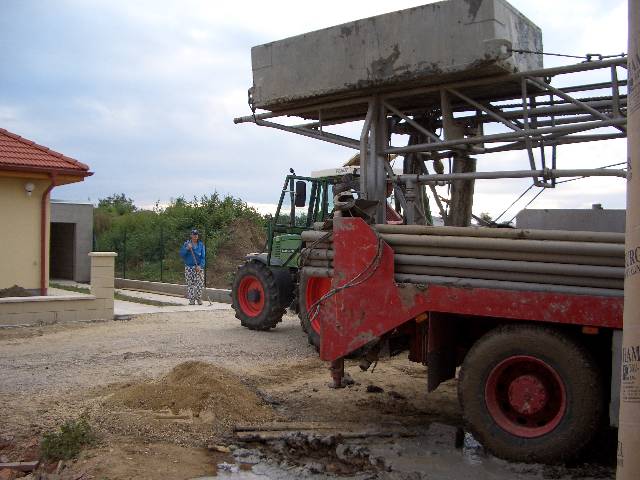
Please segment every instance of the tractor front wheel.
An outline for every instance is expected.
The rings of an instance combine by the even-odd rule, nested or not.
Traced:
[[[232,306],[235,311],[235,315],[241,322],[243,326],[252,330],[268,330],[273,328],[281,321],[286,309],[281,304],[278,286],[274,273],[265,265],[256,261],[249,261],[238,268],[234,280],[232,290]]]

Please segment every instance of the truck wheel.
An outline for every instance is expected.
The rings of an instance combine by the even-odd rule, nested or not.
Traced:
[[[328,292],[331,290],[331,278],[325,277],[308,277],[305,275],[301,275],[300,284],[298,295],[299,307],[299,316],[302,329],[307,334],[309,344],[315,347],[318,352],[320,348],[320,322],[316,315],[311,321],[309,317],[309,308],[313,305]]]
[[[234,280],[232,288],[232,306],[236,312],[235,316],[240,320],[242,325],[252,330],[268,330],[275,327],[281,321],[286,309],[281,304],[279,297],[279,291],[275,276],[267,266],[259,262],[249,261],[238,268]]]
[[[594,436],[598,428],[603,408],[603,388],[599,369],[589,352],[576,341],[561,333],[549,328],[531,325],[511,325],[494,329],[478,340],[466,356],[459,376],[458,393],[466,423],[476,438],[495,455],[508,460],[551,463],[566,460],[576,455]]]

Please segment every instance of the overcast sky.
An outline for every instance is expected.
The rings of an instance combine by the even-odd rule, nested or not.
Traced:
[[[422,1],[388,0],[302,2],[294,1],[229,2],[170,0],[127,1],[123,0],[2,0],[0,23],[0,126],[86,163],[95,174],[82,183],[54,189],[53,198],[94,202],[113,193],[123,192],[143,207],[181,196],[191,197],[216,192],[233,194],[253,204],[269,204],[277,201],[283,176],[291,166],[299,173],[340,165],[354,152],[348,149],[249,124],[233,125],[232,117],[247,114],[247,88],[251,86],[250,46],[324,27],[429,2]],[[613,54],[627,51],[627,0],[512,0],[512,4],[542,28],[545,51],[578,54],[592,53]],[[530,208],[587,208],[593,203],[602,203],[607,208],[624,208],[624,180],[593,179],[571,182],[543,194]],[[596,166],[625,161],[626,149],[622,140],[559,148],[560,168]],[[527,186],[527,180],[479,181],[474,211],[497,214]],[[528,168],[524,152],[496,157],[480,156],[480,170]],[[545,57],[545,66],[572,62]]]

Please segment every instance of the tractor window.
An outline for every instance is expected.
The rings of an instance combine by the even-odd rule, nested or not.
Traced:
[[[311,218],[313,215],[313,211],[315,204],[315,198],[317,194],[317,183],[306,180],[306,196],[304,206],[295,207],[295,191],[289,191],[290,189],[285,193],[279,215],[277,221],[278,225],[288,226],[307,227],[311,224],[309,212],[311,211]],[[294,205],[293,210],[295,214],[293,226],[291,220],[292,205]],[[300,182],[304,180],[296,179],[293,184],[295,190],[295,182]]]

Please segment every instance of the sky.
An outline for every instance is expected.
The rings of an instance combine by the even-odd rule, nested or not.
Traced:
[[[250,50],[252,46],[336,24],[431,2],[367,0],[308,2],[293,1],[219,2],[211,0],[2,0],[0,27],[0,126],[89,165],[94,174],[83,182],[54,189],[53,198],[94,203],[114,193],[124,193],[143,208],[182,196],[189,198],[213,193],[232,194],[265,211],[278,200],[282,179],[291,166],[300,174],[340,165],[353,154],[353,150],[250,124],[233,125],[233,117],[249,114],[246,91],[252,84]],[[511,0],[512,4],[542,29],[545,51],[582,55],[588,53],[616,54],[627,51],[627,0]],[[542,195],[528,208],[589,208],[595,202],[607,208],[625,208],[625,180],[596,178],[570,182]],[[623,139],[558,148],[559,168],[595,167],[626,161],[626,145]],[[474,211],[497,215],[528,186],[527,180],[477,181]],[[526,152],[478,157],[479,170],[511,170],[527,168]],[[545,67],[576,61],[545,56]],[[513,209],[513,215],[535,194],[532,190]]]

